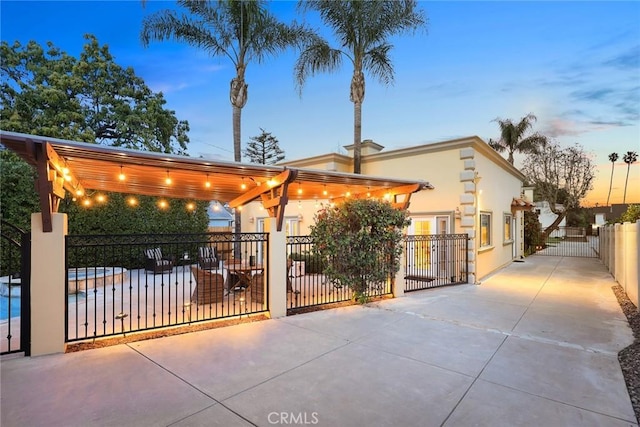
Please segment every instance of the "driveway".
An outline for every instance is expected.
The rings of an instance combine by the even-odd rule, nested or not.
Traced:
[[[415,292],[401,298],[348,307],[74,353],[28,358],[3,359],[1,365],[1,426],[234,426],[307,425],[330,426],[624,426],[637,425],[617,357],[618,351],[633,342],[632,333],[611,289],[615,283],[598,259],[532,256],[485,279],[481,285],[465,285]]]

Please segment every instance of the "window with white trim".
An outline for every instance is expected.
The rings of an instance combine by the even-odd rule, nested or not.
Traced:
[[[504,243],[509,243],[513,241],[513,235],[512,230],[513,218],[512,214],[508,214],[506,212],[503,216]]]
[[[491,225],[492,219],[492,214],[489,212],[480,212],[480,247],[487,247],[492,245],[492,241],[491,237],[492,233]]]

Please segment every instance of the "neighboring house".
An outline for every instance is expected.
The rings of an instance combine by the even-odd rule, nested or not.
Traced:
[[[534,203],[534,210],[538,215],[538,219],[541,225],[541,229],[544,230],[552,224],[557,219],[558,215],[553,212],[548,201],[540,201]],[[565,237],[566,217],[558,224],[559,228],[553,231],[549,236],[552,237]],[[555,208],[557,212],[558,211],[562,211],[564,208],[562,204],[556,204]]]
[[[415,193],[411,198],[409,210],[412,221],[407,234],[446,234],[467,233],[471,239],[469,252],[470,282],[475,282],[523,255],[523,210],[531,208],[531,204],[523,199],[523,184],[525,177],[512,165],[477,136],[387,151],[380,145],[370,140],[362,141],[362,175],[381,176],[402,179],[412,179],[428,181],[436,189]],[[332,198],[346,195],[349,191],[348,186],[341,195],[328,194],[326,199],[313,202],[290,200],[285,214],[286,228],[289,235],[306,235],[317,211]],[[281,163],[281,165],[339,172],[351,172],[353,167],[353,146],[349,145],[346,155],[334,153]],[[243,209],[243,231],[262,231],[262,221],[267,215],[259,203],[253,203]]]
[[[594,229],[598,228],[608,223],[614,222],[623,215],[631,204],[614,204],[610,206],[603,206],[590,208],[590,213],[595,216],[592,225]]]
[[[234,220],[234,215],[223,205],[219,202],[215,201],[212,201],[209,206],[207,211],[209,218],[209,223],[208,225],[209,231],[230,231]]]

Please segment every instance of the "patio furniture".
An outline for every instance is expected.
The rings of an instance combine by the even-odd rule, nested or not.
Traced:
[[[203,247],[199,247],[198,252],[198,264],[200,268],[210,270],[219,268],[219,258],[217,254],[217,248],[209,246],[205,246]]]
[[[153,248],[151,249],[146,249],[144,252],[146,260],[145,261],[145,270],[153,272],[154,274],[161,273],[165,271],[171,271],[174,265],[174,261],[173,257],[163,256],[162,252],[160,248]]]
[[[222,301],[224,297],[225,285],[225,281],[222,274],[203,269],[193,265],[191,268],[196,285],[191,297],[191,301],[196,304],[214,304]]]

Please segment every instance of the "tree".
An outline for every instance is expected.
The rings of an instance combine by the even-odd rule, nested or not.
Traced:
[[[632,204],[627,207],[627,209],[621,216],[617,221],[623,223],[626,222],[635,222],[640,220],[640,204]]]
[[[31,213],[39,211],[39,200],[34,188],[34,183],[36,179],[36,172],[30,165],[23,161],[14,153],[6,149],[0,149],[0,212],[1,218],[7,221],[13,225],[24,230],[30,230],[30,221]]]
[[[86,35],[86,42],[78,59],[70,56],[49,42],[46,50],[33,40],[23,47],[18,41],[9,46],[4,40],[0,46],[0,54],[4,59],[1,64],[0,127],[5,130],[167,153],[184,153],[188,142],[188,122],[176,119],[174,111],[164,109],[166,102],[162,93],[153,93],[135,73],[132,68],[123,68],[116,64],[106,45],[100,46],[95,36]]]
[[[332,29],[340,44],[340,48],[332,48],[327,41],[318,36],[312,39],[311,43],[306,46],[295,65],[295,77],[300,92],[308,76],[312,76],[319,72],[333,72],[340,68],[344,57],[353,65],[353,71],[350,88],[350,99],[354,106],[354,173],[361,173],[362,104],[365,96],[365,71],[385,86],[394,82],[394,71],[390,56],[393,45],[388,42],[389,37],[409,31],[415,31],[425,24],[423,13],[417,9],[417,2],[413,0],[375,1],[354,0],[346,1],[318,0],[299,1],[299,8],[304,11],[318,11],[323,22]]]
[[[256,137],[251,137],[244,152],[245,157],[248,157],[250,162],[252,163],[273,165],[285,158],[284,151],[279,146],[278,139],[272,136],[271,133],[265,131],[264,129],[260,128],[262,133]]]
[[[230,101],[232,105],[232,114],[234,153],[234,161],[241,162],[241,112],[248,99],[248,85],[245,80],[245,73],[248,65],[253,61],[261,64],[268,56],[272,56],[300,43],[311,34],[306,28],[295,23],[287,25],[278,21],[265,7],[265,2],[261,0],[226,0],[214,1],[192,0],[177,0],[178,5],[186,9],[186,13],[181,14],[171,10],[159,11],[145,18],[141,32],[142,43],[147,47],[151,41],[177,40],[202,49],[212,56],[228,56],[237,71],[230,84]],[[241,231],[240,213],[236,210],[235,219],[235,230],[237,234]]]
[[[606,205],[609,206],[610,194],[611,194],[613,177],[615,163],[618,159],[619,157],[617,153],[614,152],[609,154],[608,158],[612,163],[612,169],[610,181],[610,186],[607,199]]]
[[[524,213],[524,237],[525,255],[529,255],[536,252],[536,248],[544,244],[544,239],[542,238],[541,225],[539,220],[539,216],[536,212],[526,211]]]
[[[186,148],[188,123],[176,119],[173,111],[163,109],[164,101],[162,94],[154,94],[130,68],[124,69],[115,63],[106,46],[100,47],[94,36],[86,36],[87,41],[79,59],[70,56],[48,43],[47,50],[33,41],[24,46],[17,42],[10,46],[5,42],[0,43],[1,64],[0,127],[5,130],[168,153],[183,153]],[[59,210],[69,214],[69,228],[72,233],[90,233],[119,234],[129,232],[143,233],[148,232],[206,231],[208,223],[207,202],[198,202],[194,211],[186,212],[184,201],[169,200],[170,209],[158,211],[155,198],[141,197],[137,208],[130,208],[125,201],[128,196],[117,193],[105,193],[108,203],[87,209],[77,204],[71,194],[61,201]],[[33,167],[8,150],[1,150],[0,155],[0,205],[3,219],[25,230],[30,230],[30,214],[40,209],[37,195],[33,185],[37,175]]]
[[[524,117],[515,125],[510,118],[504,120],[496,117],[495,121],[499,124],[501,135],[499,140],[490,139],[488,143],[494,150],[501,152],[508,151],[508,162],[514,165],[514,153],[536,153],[540,147],[545,145],[547,140],[545,136],[535,133],[525,137],[525,133],[529,130],[537,119],[535,115],[531,113]]]
[[[624,161],[627,165],[627,171],[624,190],[623,201],[623,205],[626,201],[626,193],[630,168],[631,164],[637,161],[637,152],[629,151],[624,155],[623,159]]]
[[[347,199],[343,204],[326,207],[318,212],[315,217],[315,223],[311,228],[311,235],[314,242],[315,251],[321,259],[329,260],[324,273],[331,282],[350,287],[354,292],[355,299],[360,302],[366,302],[372,288],[380,287],[393,277],[400,267],[402,228],[410,225],[406,211],[393,208],[389,202],[367,199]]]
[[[576,209],[580,206],[580,201],[592,187],[595,171],[592,162],[579,144],[563,149],[557,142],[551,142],[546,145],[545,149],[529,154],[525,160],[522,171],[536,188],[536,199],[548,202],[551,210],[557,216],[553,223],[543,231],[544,239],[554,230],[566,216],[568,211]]]

